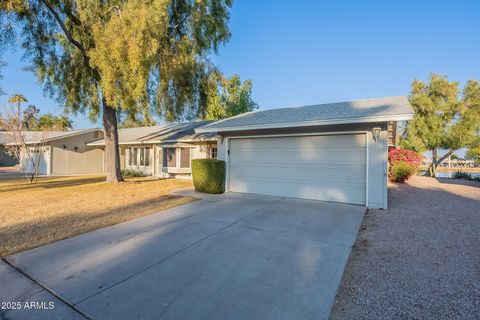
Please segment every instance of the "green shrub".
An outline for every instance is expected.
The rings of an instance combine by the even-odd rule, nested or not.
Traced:
[[[457,179],[473,180],[473,178],[471,174],[466,172],[456,171],[452,176],[452,178]]]
[[[404,161],[399,161],[392,164],[391,163],[390,172],[390,178],[392,182],[396,182],[403,183],[415,172],[416,168],[412,167],[411,165]]]
[[[127,178],[130,177],[146,177],[146,175],[143,171],[128,169],[122,169],[121,172],[122,176]]]
[[[225,162],[220,160],[212,159],[194,159],[191,161],[192,167],[192,174],[193,182],[196,191],[212,194],[219,194],[224,192],[225,186]]]

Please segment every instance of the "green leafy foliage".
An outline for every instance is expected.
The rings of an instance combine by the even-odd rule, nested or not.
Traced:
[[[28,105],[26,109],[22,112],[22,124],[25,129],[29,131],[32,131],[37,130],[38,126],[38,115],[40,111],[36,106],[32,105]]]
[[[39,116],[40,110],[33,105],[29,105],[22,113],[22,124],[25,130],[32,131],[54,130],[55,131],[64,131],[68,130],[72,128],[72,121],[69,117],[65,115],[57,116],[51,113],[40,115]]]
[[[239,75],[234,75],[230,78],[226,78],[218,73],[212,73],[206,84],[206,109],[201,117],[206,120],[218,120],[234,116],[241,113],[250,112],[258,109],[258,105],[251,98],[253,85],[251,80],[246,80],[242,82]]]
[[[457,82],[451,82],[444,76],[432,74],[427,85],[418,79],[413,81],[409,99],[415,111],[414,118],[408,122],[402,142],[402,147],[421,152],[428,150],[432,151],[432,161],[431,174],[434,175],[437,165],[459,148],[470,146],[479,140],[480,124],[480,83],[475,80],[469,80],[464,87],[461,94]],[[449,150],[446,154],[439,158],[437,154],[439,148]]]
[[[119,123],[119,128],[131,128],[149,126],[153,126],[157,125],[157,122],[152,119],[149,114],[144,114],[143,116],[139,116],[134,113],[132,113],[118,112],[117,119],[118,117]]]
[[[478,164],[480,164],[480,147],[474,147],[469,149],[468,149],[466,153],[466,158],[469,159],[473,160]]]
[[[25,54],[39,80],[50,95],[57,98],[67,111],[87,113],[93,121],[102,113],[105,136],[106,169],[108,182],[120,182],[120,156],[118,152],[117,110],[131,114],[150,114],[153,110],[168,122],[196,118],[206,108],[203,87],[204,80],[215,69],[207,58],[231,37],[228,25],[232,0],[112,0],[104,1],[82,0],[2,0],[0,4],[0,17],[14,22],[22,37]]]
[[[122,0],[100,1],[77,0],[53,1],[23,0],[5,0],[0,5],[0,12],[18,22],[24,37],[23,45],[37,75],[47,90],[73,111],[88,111],[94,120],[101,110],[102,100],[110,106],[125,111],[150,112],[149,103],[153,103],[154,109],[169,121],[196,116],[199,109],[204,107],[199,104],[202,78],[208,76],[211,67],[207,56],[230,38],[228,25],[232,0],[212,0],[206,1],[184,0]]]
[[[46,113],[48,114],[41,115],[38,120],[38,129],[41,130],[46,130],[51,129],[57,131],[64,131],[68,130],[72,128],[72,122],[71,120],[67,115],[57,116],[50,113]]]
[[[212,194],[219,194],[225,192],[225,162],[220,160],[212,159],[193,159],[191,163],[192,167],[192,172],[193,182],[196,191]]]
[[[411,165],[404,161],[400,161],[395,163],[390,166],[390,179],[392,182],[403,183],[410,178],[410,177],[414,172]]]
[[[128,169],[122,169],[121,172],[123,177],[146,177],[146,175],[143,171]]]

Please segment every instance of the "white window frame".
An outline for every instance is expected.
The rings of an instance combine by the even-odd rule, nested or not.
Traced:
[[[137,167],[146,168],[151,167],[152,161],[151,157],[152,153],[152,148],[151,147],[143,146],[136,146],[134,147],[128,147],[127,150],[128,158],[126,162],[126,166],[132,168],[139,168]],[[151,150],[148,153],[148,157],[147,157],[146,152],[147,149]],[[142,155],[142,153],[143,155],[143,165],[141,161]],[[147,158],[149,159],[148,160],[148,165],[146,165]],[[135,150],[137,151],[136,154],[136,158],[135,155]]]
[[[212,159],[218,159],[218,147],[216,146],[211,146],[209,149],[209,158]],[[215,151],[215,157],[213,157],[214,149]]]

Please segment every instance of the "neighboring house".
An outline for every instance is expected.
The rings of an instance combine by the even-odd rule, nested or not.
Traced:
[[[0,167],[14,166],[18,164],[19,162],[16,158],[7,153],[5,146],[7,142],[8,138],[6,133],[4,132],[0,132]]]
[[[119,138],[121,168],[141,171],[148,175],[160,177],[191,177],[191,159],[200,158],[216,158],[217,154],[217,140],[215,134],[196,134],[194,129],[210,123],[212,121],[199,121],[197,122],[171,124],[156,126],[121,129],[118,130]],[[100,147],[103,149],[106,142],[102,139],[87,144],[91,147]]]
[[[388,97],[383,98],[268,110],[246,113],[197,128],[195,132],[219,135],[218,158],[226,161],[226,191],[302,198],[363,205],[373,208],[387,208],[387,184],[388,142],[387,132],[389,123],[413,118],[413,110],[406,97]]]
[[[84,174],[103,173],[103,152],[101,149],[87,146],[87,143],[103,137],[103,131],[99,129],[83,129],[85,130],[62,131],[32,131],[24,133],[25,141],[27,145],[27,150],[22,150],[20,162],[20,170],[23,172],[33,172],[33,161],[38,162],[39,174],[44,175],[61,175]],[[14,144],[14,139],[11,134],[6,134],[5,139],[6,144]]]

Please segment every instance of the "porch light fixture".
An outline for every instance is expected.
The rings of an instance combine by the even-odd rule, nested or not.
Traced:
[[[380,127],[375,127],[373,128],[372,129],[372,136],[375,142],[377,142],[378,139],[380,135],[381,129]]]

